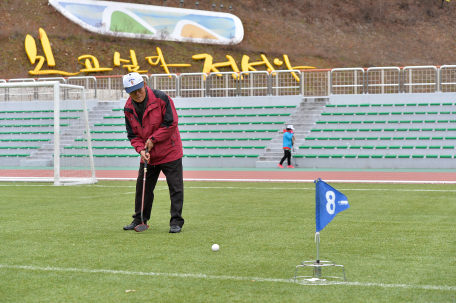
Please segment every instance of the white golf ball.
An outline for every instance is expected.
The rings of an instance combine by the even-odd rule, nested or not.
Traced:
[[[215,252],[219,250],[219,245],[217,244],[213,244],[212,246],[212,250]]]

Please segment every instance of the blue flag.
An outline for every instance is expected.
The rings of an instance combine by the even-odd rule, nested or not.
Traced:
[[[316,232],[321,231],[338,213],[347,209],[350,207],[348,203],[347,197],[323,181],[319,178],[315,181],[316,185]]]

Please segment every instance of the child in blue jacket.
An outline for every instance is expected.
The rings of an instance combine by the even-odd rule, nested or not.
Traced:
[[[283,142],[284,155],[278,166],[283,169],[283,162],[284,162],[286,158],[288,162],[288,168],[293,168],[295,167],[291,165],[291,151],[295,138],[294,139],[293,129],[294,131],[293,125],[288,125],[286,129],[285,131],[284,129]]]

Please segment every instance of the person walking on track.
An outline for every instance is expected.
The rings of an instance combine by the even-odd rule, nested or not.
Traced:
[[[173,100],[164,92],[146,87],[140,73],[131,72],[123,77],[123,83],[125,90],[130,96],[127,101],[124,108],[127,137],[141,158],[136,185],[135,210],[132,223],[122,229],[127,230],[134,230],[137,225],[141,224],[141,211],[144,168],[144,162],[147,162],[147,167],[143,215],[145,224],[150,218],[154,196],[154,191],[160,172],[164,173],[168,185],[171,203],[170,213],[171,215],[169,233],[180,233],[184,222],[182,213],[184,198],[183,173],[182,159],[183,155],[183,149],[178,127],[178,117]]]
[[[286,129],[285,131],[284,129],[283,141],[283,145],[284,155],[279,164],[278,163],[278,167],[283,168],[283,165],[282,165],[286,158],[288,164],[287,168],[293,168],[295,167],[291,165],[291,150],[293,146],[295,139],[293,131],[294,130],[293,125],[288,125]]]

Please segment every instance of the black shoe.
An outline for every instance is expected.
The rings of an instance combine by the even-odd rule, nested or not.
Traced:
[[[126,230],[134,230],[134,228],[139,224],[137,224],[133,222],[129,225],[128,226],[124,226],[123,229]]]
[[[180,233],[181,231],[181,227],[177,225],[171,225],[171,229],[170,227],[169,233]]]

